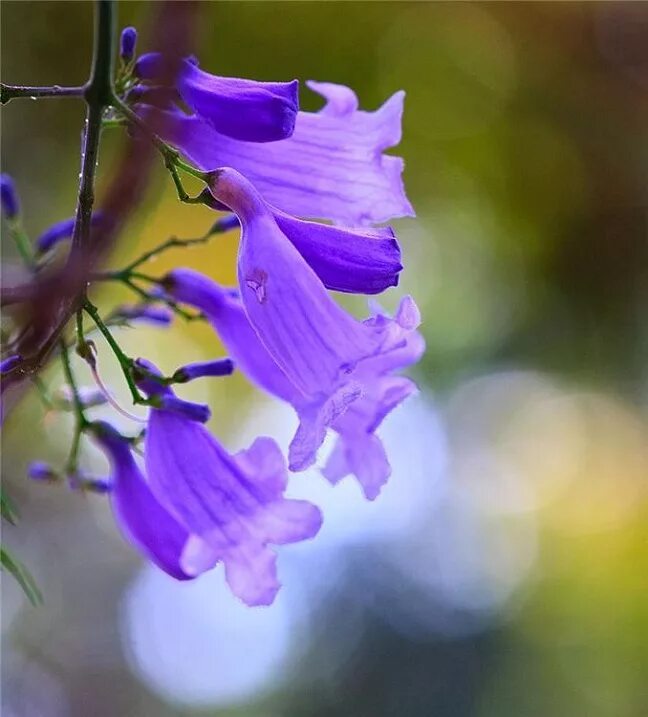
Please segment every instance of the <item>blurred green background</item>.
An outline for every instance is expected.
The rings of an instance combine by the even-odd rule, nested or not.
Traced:
[[[243,609],[228,596],[219,573],[182,586],[146,567],[117,534],[105,499],[27,483],[25,467],[32,458],[62,462],[71,426],[60,416],[44,415],[36,398],[28,395],[4,426],[2,480],[22,512],[20,526],[3,530],[3,538],[32,570],[45,595],[44,607],[31,608],[11,579],[3,578],[2,714],[13,717],[162,717],[180,715],[407,717],[639,717],[648,713],[648,4],[639,3],[202,2],[194,47],[204,69],[221,74],[266,79],[313,79],[345,83],[357,91],[363,109],[373,110],[400,88],[406,90],[403,142],[394,152],[406,159],[405,184],[419,217],[394,223],[406,260],[401,286],[383,299],[392,308],[402,293],[411,292],[423,310],[427,355],[414,372],[422,393],[387,421],[383,431],[395,472],[375,506],[364,503],[351,483],[329,491],[315,472],[300,478],[299,490],[320,490],[328,527],[312,545],[280,551],[284,591],[272,609]],[[13,174],[21,193],[27,230],[33,235],[74,212],[83,106],[73,100],[15,101],[2,109],[2,170]],[[93,8],[91,2],[6,2],[2,3],[2,80],[14,84],[82,84],[89,69]],[[215,411],[211,426],[233,449],[260,432],[289,435],[289,418],[239,377],[188,387],[185,396],[209,401]],[[162,166],[142,206],[119,241],[115,265],[172,234],[188,237],[202,233],[214,218],[207,209],[179,205]],[[123,331],[122,340],[132,354],[146,354],[167,370],[221,351],[208,327],[178,324],[171,332]],[[225,282],[233,282],[237,235],[233,232],[189,253],[169,253],[154,266],[158,272],[182,262]],[[151,47],[150,16],[156,3],[120,2],[119,23],[140,28],[140,52]],[[111,129],[101,150],[100,175],[106,177],[122,137]],[[104,346],[99,367],[118,393],[121,381]],[[301,108],[315,111],[321,102],[304,87]],[[54,366],[44,377],[54,389],[62,380]],[[3,264],[12,266],[12,247],[3,239]],[[97,293],[102,306],[125,295]],[[83,457],[92,468],[99,458],[90,450]],[[361,314],[362,301],[347,302]]]

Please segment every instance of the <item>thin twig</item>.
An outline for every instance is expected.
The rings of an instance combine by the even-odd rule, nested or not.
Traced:
[[[43,98],[72,97],[82,98],[85,90],[85,86],[71,87],[65,87],[57,85],[49,86],[25,86],[9,85],[4,83],[0,85],[0,104],[7,104],[11,99],[22,98],[38,99]]]

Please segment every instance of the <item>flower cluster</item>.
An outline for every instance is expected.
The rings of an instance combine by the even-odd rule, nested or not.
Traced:
[[[392,317],[372,301],[370,316],[360,321],[340,306],[331,292],[374,295],[398,284],[402,266],[399,246],[392,228],[375,224],[414,214],[402,184],[403,160],[384,152],[400,142],[404,92],[397,92],[377,112],[360,111],[355,93],[347,87],[326,83],[306,83],[327,102],[318,113],[298,109],[298,82],[265,82],[219,77],[202,70],[194,58],[183,60],[172,88],[162,86],[161,54],[135,55],[136,32],[129,27],[122,34],[119,101],[114,113],[136,128],[156,127],[156,141],[191,164],[207,186],[199,200],[232,214],[218,220],[209,234],[241,225],[237,265],[238,287],[226,287],[191,269],[178,267],[162,277],[151,278],[136,271],[152,252],[122,270],[97,278],[122,280],[134,289],[137,278],[152,281],[152,290],[138,290],[143,303],[114,309],[108,320],[100,320],[94,305],[87,309],[117,354],[137,403],[148,405],[148,419],[143,434],[130,439],[104,421],[90,421],[85,414],[91,406],[71,381],[81,431],[90,436],[109,458],[113,469],[108,483],[85,479],[81,486],[109,493],[117,522],[127,539],[161,569],[179,580],[191,579],[222,562],[231,590],[248,605],[271,604],[279,587],[275,553],[268,547],[312,538],[323,521],[319,509],[308,502],[284,498],[289,471],[302,471],[315,463],[328,430],[337,434],[335,445],[321,472],[332,483],[354,475],[368,500],[375,500],[390,474],[389,460],[376,430],[387,415],[417,388],[401,371],[419,360],[424,350],[418,309],[412,297],[404,296]],[[182,400],[172,386],[203,377],[228,376],[235,368],[266,393],[291,405],[300,421],[286,458],[272,438],[260,437],[247,449],[232,456],[206,428],[210,408]],[[109,326],[143,320],[167,326],[174,313],[208,320],[228,352],[228,357],[182,367],[168,378],[146,359],[129,360],[110,337]],[[36,242],[36,256],[47,256],[72,233],[73,220],[65,220],[47,230]],[[80,334],[76,350],[92,368],[107,401],[114,402],[96,372],[95,345]],[[3,179],[2,198],[5,215],[12,218],[19,212],[12,185]],[[56,481],[57,471],[38,463],[31,473],[42,480]],[[143,442],[143,463],[133,452]],[[75,455],[71,468],[80,485]],[[12,356],[3,361],[3,372],[11,366]],[[161,248],[183,243],[173,239]]]

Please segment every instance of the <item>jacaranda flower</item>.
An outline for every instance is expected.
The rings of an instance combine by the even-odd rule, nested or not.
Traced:
[[[106,423],[93,423],[92,435],[111,461],[112,467],[112,488],[110,492],[113,510],[118,524],[126,539],[155,564],[174,578],[184,580],[194,577],[215,562],[204,561],[200,570],[190,573],[182,564],[182,557],[190,534],[155,497],[132,455],[129,442]]]
[[[417,388],[407,377],[392,375],[394,371],[416,362],[423,352],[424,342],[418,331],[410,331],[401,348],[364,362],[358,370],[364,377],[363,392],[346,406],[340,406],[340,415],[323,411],[294,385],[268,352],[248,320],[237,291],[223,287],[202,274],[189,269],[175,269],[162,280],[163,287],[174,298],[201,310],[209,320],[238,367],[252,382],[272,395],[291,404],[302,422],[289,450],[290,470],[301,470],[312,463],[329,427],[339,434],[335,449],[324,470],[325,476],[333,483],[350,473],[356,475],[368,499],[374,499],[390,475],[390,467],[381,442],[375,432],[385,416]],[[418,321],[409,299],[405,299],[395,320],[406,329]],[[378,315],[368,322],[390,322],[386,316]]]
[[[377,112],[358,111],[358,100],[352,90],[344,86],[327,83],[308,82],[308,86],[326,99],[327,105],[317,113],[299,111],[292,137],[279,142],[253,145],[220,135],[217,127],[207,125],[199,112],[189,116],[177,110],[165,112],[165,121],[160,123],[165,138],[199,167],[207,171],[226,166],[236,169],[249,179],[269,204],[294,216],[327,219],[343,224],[356,226],[387,221],[395,217],[414,216],[414,211],[405,194],[402,180],[403,162],[401,158],[384,154],[385,150],[400,143],[404,92],[396,92]]]
[[[203,426],[176,412],[151,407],[145,441],[145,462],[149,483],[155,495],[192,536],[182,558],[183,569],[191,574],[202,569],[207,557],[223,563],[227,580],[233,592],[248,605],[271,604],[279,588],[275,554],[267,545],[297,542],[314,536],[321,526],[320,511],[308,502],[283,498],[287,477],[285,462],[278,446],[269,438],[259,437],[250,448],[233,455],[227,452]],[[139,361],[138,365],[145,375],[138,377],[140,386],[151,396],[171,395],[172,391],[149,377],[157,371],[151,364]]]
[[[257,82],[252,80],[220,77],[203,71],[194,63],[185,59],[181,63],[176,79],[176,90],[188,107],[217,132],[228,137],[249,142],[270,142],[287,138],[293,133],[298,107],[298,82]],[[140,79],[155,82],[160,76],[162,56],[158,53],[151,53],[139,56],[134,71]]]

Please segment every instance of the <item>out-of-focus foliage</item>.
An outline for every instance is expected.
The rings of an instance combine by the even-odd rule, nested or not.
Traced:
[[[326,525],[317,543],[281,551],[283,593],[271,610],[246,610],[224,592],[220,572],[183,586],[144,566],[116,533],[105,499],[27,483],[24,466],[34,457],[61,462],[69,425],[44,414],[36,396],[28,396],[4,429],[2,470],[23,519],[2,537],[32,570],[46,597],[44,607],[32,609],[9,579],[3,582],[3,705],[11,715],[157,716],[200,714],[498,717],[566,715],[637,717],[648,712],[648,520],[648,7],[640,3],[592,3],[204,2],[196,51],[207,70],[262,79],[328,80],[352,85],[366,109],[373,109],[399,88],[407,91],[403,141],[396,153],[406,158],[405,182],[419,218],[395,223],[408,267],[400,287],[383,298],[391,308],[402,290],[413,293],[423,310],[428,352],[416,375],[422,395],[394,415],[382,432],[395,464],[390,484],[375,504],[366,504],[351,484],[329,489],[314,471],[295,478],[294,493],[315,496],[324,506]],[[17,180],[31,236],[73,212],[82,106],[62,101],[14,102],[3,109],[2,168]],[[82,83],[90,57],[92,10],[90,2],[26,2],[2,4],[2,77],[7,83]],[[236,377],[186,387],[187,398],[209,398],[215,412],[210,426],[234,448],[258,432],[287,437],[290,419]],[[207,209],[179,205],[162,167],[144,205],[121,239],[115,264],[171,235],[200,236],[214,218]],[[192,325],[122,337],[132,354],[145,339],[146,353],[166,370],[221,352],[207,326]],[[187,254],[170,253],[150,268],[160,274],[179,260],[233,283],[237,237],[233,232]],[[121,3],[119,24],[141,28],[140,49],[152,45],[146,31],[150,3]],[[120,135],[108,130],[99,169],[107,172]],[[102,375],[118,386],[119,372],[104,349],[99,358]],[[304,87],[301,106],[316,110],[319,100]],[[43,377],[55,389],[61,379],[54,369]],[[83,458],[102,468],[95,454]]]

